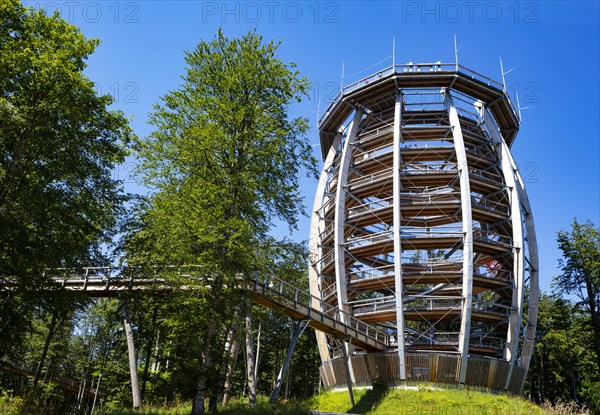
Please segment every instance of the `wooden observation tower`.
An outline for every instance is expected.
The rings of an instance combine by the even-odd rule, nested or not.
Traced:
[[[417,382],[456,383],[520,393],[531,358],[538,308],[538,261],[533,219],[524,184],[510,151],[519,127],[519,116],[502,84],[457,64],[397,64],[343,88],[318,122],[324,163],[312,214],[310,279],[313,307],[341,321],[350,317],[388,334],[387,346],[371,349],[358,347],[351,336],[334,336],[319,332],[317,336],[322,361],[321,376],[326,387],[383,382]]]

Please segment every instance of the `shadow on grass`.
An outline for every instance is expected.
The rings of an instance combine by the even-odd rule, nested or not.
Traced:
[[[387,385],[379,383],[375,383],[372,388],[373,389],[367,391],[352,407],[348,413],[357,414],[365,414],[376,406],[384,397],[389,389]]]

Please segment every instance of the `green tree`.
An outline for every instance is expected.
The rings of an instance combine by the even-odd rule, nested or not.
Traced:
[[[600,367],[600,230],[589,220],[584,223],[580,223],[574,217],[570,230],[563,230],[558,232],[558,243],[565,259],[558,260],[563,273],[554,279],[554,287],[566,293],[575,295],[581,302],[589,317],[594,336],[594,345],[598,367]]]
[[[593,336],[589,329],[588,318],[580,306],[562,298],[559,294],[550,295],[542,293],[540,300],[538,320],[538,326],[528,381],[529,394],[536,402],[541,403],[548,400],[554,403],[558,401],[566,402],[575,401],[581,402],[583,395],[582,387],[598,370],[593,349]]]
[[[203,334],[196,342],[200,345],[192,414],[204,413],[204,399],[211,386],[209,379],[223,355],[226,329],[240,301],[232,291],[239,274],[249,275],[262,270],[266,236],[276,218],[295,227],[298,214],[303,213],[302,201],[298,191],[299,172],[304,169],[316,177],[316,163],[309,144],[304,137],[308,129],[307,119],[290,117],[289,106],[306,95],[309,84],[293,67],[275,55],[279,44],[263,42],[263,38],[253,31],[238,39],[227,39],[220,29],[212,42],[201,41],[194,50],[185,54],[187,69],[180,88],[167,94],[149,117],[156,129],[147,139],[136,142],[140,173],[145,184],[154,189],[149,208],[144,212],[140,228],[128,241],[130,262],[151,260],[156,263],[201,264],[200,274],[207,289],[198,291],[199,326]]]
[[[113,180],[111,172],[115,164],[123,161],[126,153],[125,146],[132,135],[127,121],[121,113],[107,109],[112,101],[109,95],[97,95],[93,83],[83,74],[87,58],[100,42],[84,38],[78,29],[55,14],[51,16],[24,7],[16,0],[0,1],[0,278],[7,278],[20,283],[20,289],[4,296],[0,301],[0,356],[9,344],[18,343],[33,307],[39,296],[30,292],[41,285],[42,268],[87,264],[99,258],[100,246],[110,239],[115,220],[124,199],[119,182]]]

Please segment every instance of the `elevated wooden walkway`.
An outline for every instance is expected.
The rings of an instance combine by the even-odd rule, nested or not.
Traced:
[[[81,390],[81,385],[73,379],[40,376],[40,382],[53,384],[68,392],[75,393],[79,393],[81,392],[86,395],[93,397],[95,393],[94,389],[88,387]],[[33,378],[36,372],[35,367],[22,363],[17,363],[4,360],[0,360],[0,370],[26,377]],[[101,395],[100,391],[97,395]]]
[[[240,278],[240,289],[249,290],[251,301],[286,315],[295,320],[307,320],[309,325],[336,338],[350,340],[353,345],[368,351],[383,351],[390,347],[390,340],[388,334],[380,329],[365,323],[295,286],[274,276],[267,276],[263,278]],[[168,284],[166,279],[156,275],[152,277],[121,272],[122,269],[103,267],[89,267],[78,270],[49,270],[48,274],[56,285],[47,287],[48,290],[64,290],[83,293],[92,297],[110,297],[122,292],[134,291],[151,292],[169,291],[175,289],[192,289],[195,284],[175,286]],[[9,279],[5,279],[0,282],[0,291],[7,291],[16,289],[16,284]],[[179,277],[194,279],[192,271],[177,271]],[[172,271],[176,271],[175,267],[170,267]]]
[[[336,307],[331,306],[320,299],[286,282],[275,277],[267,277],[263,280],[251,279],[246,282],[246,287],[250,292],[252,300],[257,303],[285,314],[294,319],[308,320],[311,327],[340,339],[351,339],[352,344],[367,351],[386,350],[390,345],[389,336],[382,330],[363,322],[348,314],[344,313]]]

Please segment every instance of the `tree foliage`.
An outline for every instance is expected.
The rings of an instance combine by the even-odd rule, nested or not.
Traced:
[[[88,265],[100,259],[100,245],[110,240],[124,199],[121,184],[112,177],[113,166],[124,160],[127,143],[133,135],[123,114],[109,109],[112,99],[107,95],[98,95],[92,82],[83,73],[88,57],[98,45],[98,40],[86,39],[79,30],[56,14],[49,16],[43,12],[25,8],[16,0],[0,1],[0,279],[18,283],[18,288],[0,297],[0,357],[17,351],[39,308],[47,311],[58,306],[43,302],[38,290],[47,283],[42,277],[44,267]]]
[[[541,403],[548,400],[554,403],[559,401],[566,402],[574,401],[581,402],[585,400],[583,389],[584,383],[593,378],[598,369],[593,348],[593,335],[589,329],[587,318],[581,307],[563,298],[558,294],[541,294],[540,301],[537,334],[531,364],[528,385],[529,394],[536,402]]]
[[[121,186],[112,178],[111,169],[125,157],[124,143],[129,140],[131,133],[123,114],[107,109],[112,101],[109,95],[97,95],[93,83],[83,73],[87,58],[100,42],[84,38],[78,29],[57,15],[48,16],[43,12],[24,8],[17,0],[8,0],[0,6],[0,265],[3,275],[22,275],[25,271],[46,266],[74,265],[89,261],[90,251],[104,241],[115,222],[115,214],[122,201]]]
[[[580,301],[588,316],[594,335],[594,339],[597,362],[600,368],[600,230],[590,221],[579,223],[575,217],[569,230],[559,231],[557,241],[565,259],[559,261],[561,268],[562,274],[555,278],[554,283],[555,287],[566,293],[575,295]]]
[[[570,229],[559,231],[557,241],[564,257],[559,262],[562,273],[554,279],[552,295],[541,294],[536,338],[528,380],[528,389],[531,397],[540,403],[546,400],[556,403],[557,401],[582,403],[596,413],[600,413],[600,369],[598,341],[600,332],[598,326],[598,308],[600,281],[600,231],[589,221],[581,223],[574,219]]]
[[[187,70],[181,88],[166,95],[151,115],[151,122],[157,129],[146,140],[137,140],[136,147],[140,162],[139,170],[145,183],[156,190],[150,211],[151,229],[168,229],[171,233],[166,237],[177,242],[178,255],[187,254],[187,261],[203,263],[219,262],[220,269],[231,263],[236,271],[249,265],[246,247],[261,239],[272,225],[272,219],[280,218],[293,227],[302,208],[302,201],[298,193],[299,170],[306,169],[311,173],[316,173],[315,163],[310,146],[303,137],[309,127],[305,118],[289,118],[289,103],[300,100],[307,90],[308,82],[295,71],[293,64],[287,64],[275,56],[277,46],[272,42],[264,45],[261,37],[252,31],[240,39],[227,39],[220,30],[212,42],[203,41],[192,51],[186,53]]]
[[[184,325],[195,324],[193,332],[204,333],[196,342],[197,378],[193,413],[204,412],[204,397],[209,389],[214,403],[222,374],[219,368],[225,358],[224,351],[227,332],[241,303],[243,315],[251,310],[234,288],[239,276],[273,271],[269,257],[273,244],[266,236],[277,218],[293,228],[299,214],[304,212],[298,190],[299,173],[304,169],[316,177],[316,163],[310,146],[304,136],[308,129],[307,119],[290,117],[290,105],[300,100],[307,92],[308,82],[293,67],[276,56],[278,45],[273,42],[266,43],[253,31],[238,39],[227,39],[220,29],[212,41],[201,41],[194,50],[185,53],[186,73],[180,88],[165,95],[149,117],[156,129],[149,137],[135,141],[135,148],[140,162],[138,171],[144,183],[153,189],[147,209],[142,209],[137,228],[125,241],[128,263],[199,264],[204,286],[211,288],[197,291],[194,307],[199,314],[182,321]]]

